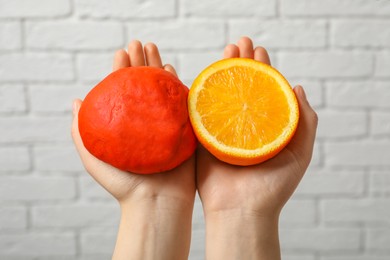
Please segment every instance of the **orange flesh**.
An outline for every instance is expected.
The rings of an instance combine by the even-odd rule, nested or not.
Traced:
[[[273,86],[279,86],[273,78],[263,73],[259,73],[255,69],[248,67],[237,66],[218,71],[209,77],[205,82],[202,89],[199,93],[196,108],[200,115],[202,123],[210,134],[216,138],[219,142],[231,147],[251,150],[256,149],[270,143],[282,135],[284,130],[289,122],[289,115],[290,111],[288,102],[281,89]]]

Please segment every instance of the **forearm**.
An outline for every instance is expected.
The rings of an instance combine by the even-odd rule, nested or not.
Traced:
[[[193,204],[189,203],[183,206],[183,202],[177,203],[176,199],[162,198],[164,199],[152,198],[147,200],[134,203],[128,203],[121,205],[121,219],[113,259],[114,260],[160,259],[179,260],[188,258],[190,244],[191,234],[192,214]]]
[[[206,214],[206,259],[212,260],[215,259],[222,259],[226,260],[235,259],[277,260],[281,259],[278,232],[278,216],[272,217],[265,217],[252,214],[238,210],[239,211],[219,212],[211,214]]]

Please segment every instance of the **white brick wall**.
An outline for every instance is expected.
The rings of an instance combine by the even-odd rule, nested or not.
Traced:
[[[37,206],[32,208],[32,223],[33,227],[74,227],[84,228],[89,227],[105,227],[109,226],[113,227],[117,227],[119,223],[119,209],[114,205],[109,204],[105,205],[93,203],[88,204],[52,206]]]
[[[225,42],[225,30],[224,21],[206,20],[178,19],[176,20],[149,21],[141,22],[139,21],[126,23],[126,36],[128,41],[135,38],[142,39],[146,42],[151,41],[156,43],[161,50],[183,50],[222,48]]]
[[[27,226],[27,211],[25,207],[19,206],[5,206],[0,209],[0,230],[15,229],[25,229]]]
[[[233,1],[223,4],[219,1],[197,0],[199,1],[183,1],[181,4],[183,15],[187,16],[206,17],[213,17],[217,16],[222,18],[231,17],[245,17],[252,16],[256,17],[261,16],[275,16],[276,11],[275,7],[276,3],[275,1],[259,0]]]
[[[305,49],[322,48],[326,46],[327,39],[326,38],[326,22],[323,20],[313,21],[308,19],[302,20],[284,20],[272,18],[273,19],[265,20],[234,21],[229,23],[229,41],[233,42],[243,35],[251,35],[254,41],[258,42],[268,49]]]
[[[359,19],[355,20],[340,20],[334,21],[331,25],[332,38],[332,42],[335,46],[340,47],[390,47],[390,21],[376,20],[372,20],[368,21],[363,19]],[[349,37],[345,37],[346,34]]]
[[[270,50],[272,63],[288,78],[292,85],[301,84],[306,88],[308,97],[319,113],[319,126],[312,164],[297,190],[282,212],[280,235],[284,260],[389,260],[390,254],[390,0],[240,0],[187,1],[183,0],[125,0],[111,1],[89,0],[0,0],[0,260],[98,260],[109,259],[114,246],[120,210],[109,194],[86,173],[71,142],[70,131],[72,98],[82,97],[111,70],[113,52],[118,48],[125,48],[129,40],[138,39],[144,42],[155,41],[162,51],[163,62],[174,64],[183,82],[189,85],[202,68],[221,57],[223,46],[238,39],[241,35],[247,35]],[[192,246],[190,260],[204,259],[204,223],[201,205],[198,197],[195,205]]]
[[[124,45],[122,25],[118,22],[103,22],[70,21],[55,21],[49,22],[46,21],[42,22],[30,22],[25,25],[26,33],[26,46],[28,49],[41,50],[51,49],[56,50],[95,50],[114,49],[119,48]]]
[[[0,49],[3,50],[12,50],[19,49],[21,46],[21,23],[19,22],[12,21],[10,22],[3,22],[0,26]]]
[[[69,81],[74,79],[74,74],[71,54],[46,52],[35,52],[19,53],[12,52],[14,53],[0,53],[0,82],[23,82],[46,81]]]
[[[76,243],[75,234],[68,232],[31,232],[24,234],[0,234],[0,256],[4,259],[9,259],[11,257],[25,257],[21,259],[34,259],[34,257],[45,256],[76,256]]]
[[[307,0],[281,0],[281,10],[282,14],[289,16],[310,16],[313,18],[323,16],[337,17],[344,16],[348,17],[365,16],[369,16],[373,17],[378,16],[388,16],[390,11],[390,3],[386,0],[381,0],[375,1],[375,4],[365,0],[332,0],[322,1],[319,4],[317,1]]]
[[[11,85],[1,84],[0,87],[0,113],[3,112],[8,112],[12,113],[17,112],[25,112],[26,110],[26,104],[25,89],[22,84],[17,84]]]
[[[102,18],[121,19],[148,18],[159,18],[174,17],[176,13],[175,0],[167,0],[163,1],[155,0],[139,1],[135,1],[119,0],[114,2],[95,0],[80,0],[76,1],[75,0],[76,8],[75,12],[82,17]]]
[[[286,75],[287,78],[297,77],[318,78],[322,79],[337,78],[360,78],[372,75],[374,55],[366,51],[362,51],[357,53],[343,50],[341,51],[337,50],[326,51],[320,50],[311,52],[307,51],[297,51],[281,52],[279,55],[279,70]]]
[[[15,1],[0,0],[0,7],[1,5],[0,14],[0,18],[56,18],[63,17],[71,14],[71,2],[67,0],[42,0],[38,6],[34,1],[26,0],[13,0]]]
[[[64,202],[76,198],[76,188],[75,181],[70,177],[60,177],[26,176],[6,176],[2,178],[0,185],[0,196],[2,201],[5,202],[12,201],[10,202],[21,201],[19,202],[28,201],[43,201],[41,200],[49,201],[64,200]]]

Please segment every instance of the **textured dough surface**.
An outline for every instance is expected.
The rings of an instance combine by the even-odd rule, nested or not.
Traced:
[[[165,70],[151,67],[130,67],[118,70],[109,75],[88,93],[80,109],[79,116],[79,130],[86,149],[97,158],[119,169],[132,172],[145,174],[166,171],[176,167],[191,156],[196,146],[196,140],[189,119],[187,105],[188,88],[182,84],[180,80]]]

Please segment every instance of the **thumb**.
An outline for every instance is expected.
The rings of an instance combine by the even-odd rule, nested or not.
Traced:
[[[298,100],[300,116],[298,126],[295,134],[288,146],[288,149],[292,151],[307,165],[309,164],[312,156],[314,144],[318,122],[318,117],[316,113],[309,103],[304,90],[303,87],[298,85],[294,89],[294,91]]]
[[[80,99],[75,99],[72,104],[72,109],[73,117],[77,116],[79,110],[81,106],[82,102]]]
[[[73,119],[72,126],[72,130],[71,132],[73,140],[78,151],[80,152],[83,147],[82,141],[80,135],[78,125],[78,115],[82,102],[80,99],[77,99],[73,101],[72,108]]]

